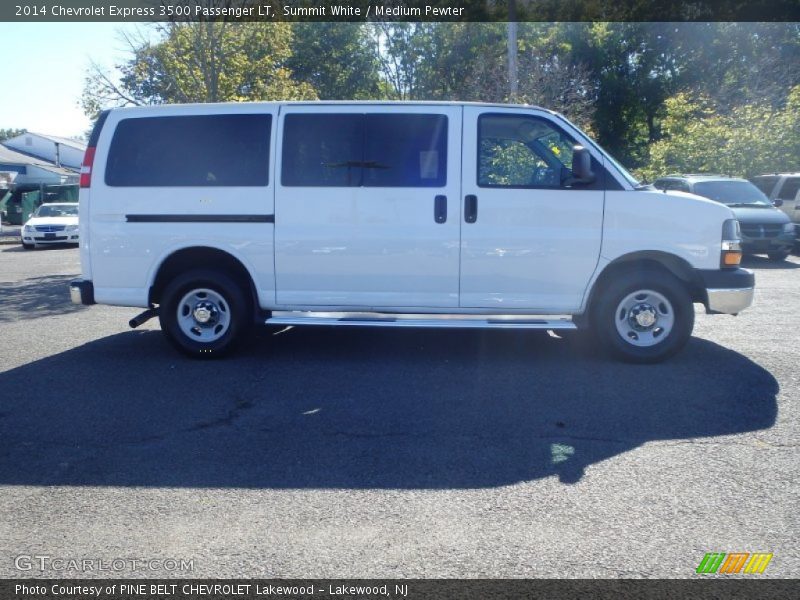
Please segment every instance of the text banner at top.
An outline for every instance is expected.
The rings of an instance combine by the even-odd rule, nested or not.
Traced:
[[[767,21],[800,22],[800,0],[431,0],[427,1],[321,0],[40,0],[24,2],[6,1],[0,3],[0,22],[116,22],[225,21],[258,22],[301,21],[335,22],[405,21],[456,22],[556,21],[567,22],[623,21],[636,22],[738,21]]]

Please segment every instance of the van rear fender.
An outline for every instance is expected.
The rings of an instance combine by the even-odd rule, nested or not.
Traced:
[[[194,268],[217,269],[225,273],[239,283],[246,292],[251,301],[254,319],[258,320],[262,315],[258,293],[251,270],[245,266],[245,262],[228,251],[220,248],[207,246],[194,246],[178,249],[165,256],[155,269],[150,278],[150,284],[148,292],[148,303],[152,306],[160,304],[162,294],[168,283],[181,273]]]

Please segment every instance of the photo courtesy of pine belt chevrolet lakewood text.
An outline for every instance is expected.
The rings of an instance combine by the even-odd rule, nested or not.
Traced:
[[[585,329],[617,357],[634,362],[656,362],[683,348],[694,328],[694,303],[702,303],[709,313],[737,314],[752,303],[755,276],[741,267],[741,233],[731,207],[697,195],[643,186],[615,160],[562,115],[536,107],[461,103],[280,102],[164,106],[112,109],[101,114],[92,132],[81,173],[79,232],[82,276],[71,283],[72,301],[146,308],[129,323],[134,328],[155,315],[171,344],[193,357],[215,357],[226,353],[256,324],[463,328]]]

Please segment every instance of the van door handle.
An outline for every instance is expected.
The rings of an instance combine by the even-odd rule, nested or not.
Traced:
[[[447,218],[447,197],[443,195],[435,195],[434,212],[434,218],[436,223],[441,224],[446,222]]]
[[[470,223],[475,223],[478,215],[478,211],[477,196],[471,194],[465,196],[464,214],[465,222]]]

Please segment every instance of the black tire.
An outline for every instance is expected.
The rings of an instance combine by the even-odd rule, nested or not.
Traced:
[[[768,253],[768,258],[772,261],[780,262],[785,260],[789,255],[791,251],[788,249],[779,251]]]
[[[24,250],[30,250],[35,249],[35,244],[32,244],[22,243],[22,246]]]
[[[195,269],[181,274],[168,284],[162,294],[159,312],[159,319],[162,331],[173,346],[190,357],[207,359],[221,357],[229,353],[242,338],[252,317],[252,309],[248,294],[241,284],[222,272],[210,269]],[[187,314],[185,309],[193,304],[196,308],[202,296],[212,307],[216,307],[216,315],[221,316],[215,326],[213,319],[203,325],[194,320],[196,332],[194,336],[186,331],[188,323],[194,316],[195,312],[191,310]],[[220,326],[225,318],[228,327],[216,337],[215,329]],[[191,300],[185,301],[187,295],[196,290],[201,290]],[[184,315],[183,321],[179,322],[179,305],[183,302],[181,310]],[[208,334],[214,339],[201,339]]]
[[[613,355],[627,362],[640,363],[653,363],[662,361],[678,352],[689,341],[694,325],[694,309],[691,297],[683,283],[668,272],[651,271],[642,273],[624,272],[615,274],[615,280],[610,282],[601,289],[592,309],[591,326],[596,339]],[[640,326],[634,316],[642,307],[654,308],[648,313],[655,316],[656,322],[648,328],[636,329]],[[636,304],[629,310],[625,310],[622,302],[627,299]],[[624,337],[619,329],[628,330]],[[665,325],[659,333],[659,322]],[[653,345],[636,345],[650,342]],[[671,316],[672,324],[667,326]],[[667,301],[662,302],[659,296]]]

